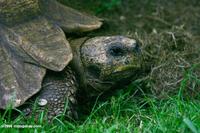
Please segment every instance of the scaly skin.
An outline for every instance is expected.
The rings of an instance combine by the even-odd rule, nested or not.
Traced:
[[[118,84],[123,85],[122,81],[126,78],[127,83],[140,67],[140,50],[135,40],[131,39],[121,36],[106,36],[104,37],[97,37],[89,39],[84,39],[71,44],[73,52],[74,57],[70,65],[78,76],[77,77],[77,82],[72,71],[68,67],[62,72],[57,72],[51,73],[47,72],[47,74],[42,85],[43,87],[40,93],[36,97],[43,100],[45,102],[38,102],[43,107],[36,110],[45,110],[45,106],[48,110],[48,119],[51,120],[55,116],[62,114],[64,110],[64,106],[67,101],[64,99],[69,99],[69,102],[67,110],[68,116],[74,116],[72,114],[76,114],[76,110],[74,109],[76,102],[76,98],[77,83],[80,87],[78,89],[84,90],[83,97],[92,96],[96,96],[103,92],[107,91],[118,85]]]
[[[42,86],[42,90],[35,96],[29,100],[29,104],[30,103],[34,104],[36,99],[36,107],[32,106],[25,107],[25,109],[22,109],[24,113],[28,116],[32,116],[33,113],[35,116],[36,122],[39,114],[44,110],[46,114],[44,120],[48,120],[48,121],[52,120],[55,116],[58,116],[62,114],[68,116],[66,117],[70,117],[77,118],[76,105],[77,103],[76,98],[76,94],[78,86],[75,74],[70,67],[66,67],[62,72],[58,72],[48,71],[46,76],[44,79]]]
[[[102,24],[101,19],[81,13],[69,7],[66,7],[54,0],[0,0],[0,80],[0,109],[6,109],[8,105],[14,108],[22,105],[30,98],[37,103],[36,109],[29,106],[25,110],[26,114],[30,116],[34,111],[36,114],[36,120],[40,111],[47,111],[47,115],[45,115],[45,119],[50,120],[55,116],[65,113],[69,116],[76,115],[76,108],[75,110],[77,85],[79,84],[81,90],[85,90],[85,95],[82,96],[91,94],[94,96],[106,91],[119,84],[124,80],[130,80],[129,78],[134,75],[136,71],[140,68],[140,51],[137,42],[133,39],[121,36],[108,36],[89,38],[85,39],[81,42],[76,43],[73,45],[68,43],[65,37],[65,33],[90,31],[99,28]],[[65,68],[72,59],[71,66],[78,76],[75,78],[74,74],[69,67]],[[46,70],[48,71],[45,77],[44,77]]]

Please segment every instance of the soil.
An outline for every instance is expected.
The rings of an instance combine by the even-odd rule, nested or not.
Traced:
[[[195,96],[200,89],[200,23],[200,0],[144,0],[140,1],[136,0],[77,0],[60,0],[62,3],[86,13],[98,16],[104,20],[104,26],[100,29],[86,34],[87,36],[110,35],[124,35],[136,39],[140,42],[143,55],[144,66],[140,76],[137,78],[142,80],[138,83],[142,85],[144,90],[148,91],[159,97],[165,97],[170,94],[179,93]]]

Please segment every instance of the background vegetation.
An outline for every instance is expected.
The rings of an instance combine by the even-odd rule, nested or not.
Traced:
[[[73,120],[69,121],[56,118],[53,124],[41,123],[42,127],[33,129],[13,129],[0,128],[1,132],[78,132],[85,132],[89,133],[104,132],[112,133],[117,132],[170,132],[191,132],[196,133],[200,132],[200,102],[199,98],[200,82],[200,34],[200,0],[143,0],[141,1],[135,0],[58,0],[64,4],[87,13],[92,14],[104,19],[104,26],[99,30],[82,35],[81,36],[114,35],[123,35],[140,40],[144,59],[144,65],[137,80],[135,80],[128,86],[114,92],[111,97],[102,98],[98,97],[95,102],[88,105],[80,105],[80,120]],[[0,124],[19,124],[23,123],[31,125],[35,124],[33,120],[27,121],[23,121],[21,116],[13,120],[6,118],[11,112],[9,109],[5,114],[1,114]]]

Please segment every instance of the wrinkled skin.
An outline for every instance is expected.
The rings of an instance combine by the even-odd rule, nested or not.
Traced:
[[[85,85],[85,89],[88,94],[95,95],[103,92],[108,90],[124,79],[127,79],[134,75],[135,71],[136,71],[140,68],[141,64],[141,53],[139,46],[136,41],[136,40],[128,38],[121,36],[106,36],[102,37],[97,37],[86,40],[84,44],[81,46],[80,51],[80,57],[82,64],[84,72],[82,75],[82,79]]]
[[[62,114],[65,110],[64,109],[65,102],[67,99],[69,108],[67,110],[66,115],[71,117],[78,118],[77,112],[76,111],[77,99],[76,95],[77,89],[83,89],[83,97],[97,96],[102,93],[111,89],[119,83],[122,85],[120,86],[127,85],[121,81],[125,80],[130,80],[134,75],[141,67],[141,52],[137,42],[133,39],[121,36],[107,36],[105,37],[96,37],[84,40],[84,41],[72,43],[72,48],[74,57],[69,67],[65,68],[62,72],[51,72],[46,74],[43,84],[43,89],[34,97],[31,100],[35,101],[35,98],[40,101],[37,101],[39,108],[37,109],[37,113],[43,111],[47,108],[49,113],[48,118],[50,120],[55,116]],[[26,114],[30,115],[32,109],[29,107],[27,112],[27,107],[25,110]],[[45,100],[46,104],[40,102],[41,100]],[[74,70],[74,72],[71,71]]]
[[[101,20],[93,16],[88,16],[68,7],[66,7],[53,0],[18,0],[17,2],[14,0],[2,0],[0,3],[1,8],[0,9],[0,54],[2,58],[0,58],[0,93],[0,108],[6,109],[9,104],[13,108],[25,104],[27,100],[37,103],[36,115],[33,115],[37,118],[38,114],[42,111],[47,111],[47,119],[50,120],[55,116],[65,113],[69,116],[76,116],[76,111],[75,107],[77,103],[76,97],[77,89],[85,89],[85,95],[90,95],[95,96],[114,87],[118,84],[123,84],[121,81],[130,79],[140,67],[141,59],[140,48],[136,41],[133,39],[121,36],[108,36],[80,39],[81,41],[72,40],[71,43],[67,41],[64,33],[79,32],[84,32],[93,30],[99,28],[102,24]],[[26,115],[30,116],[34,110],[31,104],[21,109]]]

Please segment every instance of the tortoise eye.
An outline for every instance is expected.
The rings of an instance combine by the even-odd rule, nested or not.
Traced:
[[[109,48],[109,54],[113,56],[122,56],[126,53],[125,52],[122,46],[113,46]]]

